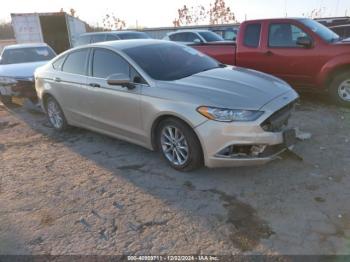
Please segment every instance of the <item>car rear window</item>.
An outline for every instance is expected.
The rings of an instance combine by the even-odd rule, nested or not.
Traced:
[[[259,46],[261,30],[261,24],[259,23],[255,23],[257,24],[249,24],[246,26],[244,40],[244,45],[248,47],[251,47],[256,48]]]
[[[33,62],[46,61],[50,60],[56,56],[56,55],[52,50],[52,49],[44,46],[42,47],[35,47],[17,48],[4,50],[2,57],[1,63],[4,64],[11,64],[24,63]]]

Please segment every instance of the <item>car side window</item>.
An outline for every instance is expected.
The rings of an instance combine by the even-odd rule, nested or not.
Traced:
[[[255,24],[249,24],[246,26],[244,38],[244,45],[248,47],[256,48],[259,46],[261,31],[261,24],[259,23]]]
[[[299,37],[309,37],[308,34],[298,27],[292,24],[286,23],[282,23],[278,24],[271,24],[269,28],[269,47],[292,47],[290,48],[301,47],[297,45],[297,41]]]
[[[62,70],[62,66],[67,56],[65,55],[59,58],[55,61],[52,63],[52,67],[56,70],[60,71]]]
[[[174,34],[168,37],[173,41],[182,42],[187,42],[187,33],[178,33]]]
[[[200,41],[202,40],[200,38],[197,34],[193,33],[187,33],[186,40],[185,42],[194,42],[195,40]]]
[[[121,56],[114,52],[110,50],[104,49],[95,49],[93,57],[92,70],[92,75],[93,77],[102,78],[106,78],[112,74],[123,73],[129,76],[130,74],[130,67],[127,61],[122,58]]]
[[[90,42],[90,35],[82,35],[84,36],[80,36],[77,42],[77,45],[82,45],[89,44]]]
[[[92,35],[91,42],[92,43],[96,43],[105,41],[105,39],[106,35],[104,34],[95,34],[97,35]]]
[[[107,34],[106,37],[106,41],[110,41],[119,40],[119,38],[117,36],[109,34]]]
[[[86,48],[81,50],[75,51],[69,54],[63,65],[62,70],[63,71],[69,73],[82,75],[86,75],[88,52],[89,54],[89,49]]]

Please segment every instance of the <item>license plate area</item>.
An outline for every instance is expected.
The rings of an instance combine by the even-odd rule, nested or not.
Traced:
[[[296,137],[296,133],[295,129],[288,129],[283,132],[283,140],[286,147],[289,147],[295,144],[296,144],[297,140]]]

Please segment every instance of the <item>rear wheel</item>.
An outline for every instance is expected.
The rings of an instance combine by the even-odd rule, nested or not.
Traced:
[[[46,106],[47,116],[49,121],[54,128],[55,129],[59,131],[63,131],[68,128],[68,124],[65,117],[63,112],[60,106],[56,100],[52,97],[49,97],[46,102]]]
[[[350,107],[350,74],[349,72],[345,72],[337,75],[336,76],[331,83],[330,89],[330,93],[333,99],[337,104],[345,106]]]
[[[159,126],[157,137],[159,149],[165,159],[174,169],[185,172],[194,170],[200,168],[203,164],[203,155],[200,143],[196,135],[192,129],[187,125],[180,120],[174,118],[170,118],[161,122]]]
[[[2,95],[0,95],[0,101],[5,105],[11,105],[12,103],[12,96]]]

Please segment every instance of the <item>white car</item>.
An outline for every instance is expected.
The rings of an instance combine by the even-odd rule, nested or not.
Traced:
[[[166,34],[168,35],[163,38],[163,40],[167,40],[174,41],[179,43],[186,44],[186,45],[196,43],[196,44],[200,43],[204,43],[215,42],[225,41],[222,37],[215,33],[211,31],[207,30],[179,30],[177,31]]]
[[[56,55],[52,48],[42,42],[37,44],[23,44],[9,45],[4,48],[0,57],[0,100],[5,104],[11,104],[13,96],[21,96],[30,98],[35,103],[37,99],[34,83],[34,71],[39,67],[43,65],[56,56]]]

